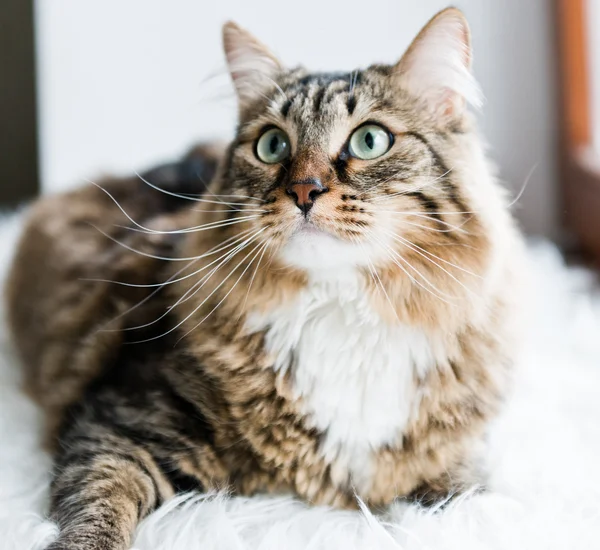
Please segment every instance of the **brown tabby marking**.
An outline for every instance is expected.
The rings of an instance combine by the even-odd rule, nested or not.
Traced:
[[[471,81],[468,26],[458,10],[441,11],[423,30],[397,66],[377,65],[347,74],[311,74],[302,69],[285,70],[263,45],[231,23],[224,30],[226,52],[240,102],[240,126],[226,153],[200,147],[180,162],[145,174],[142,179],[167,191],[162,194],[138,179],[107,181],[60,196],[45,198],[32,208],[7,288],[10,324],[25,366],[27,386],[48,414],[48,438],[56,458],[50,510],[62,530],[51,550],[126,550],[139,521],[175,493],[228,488],[237,493],[292,491],[311,503],[356,507],[355,491],[370,506],[386,505],[398,497],[436,500],[485,481],[477,458],[488,421],[496,413],[506,389],[513,350],[513,306],[520,241],[464,105],[477,98]],[[407,327],[426,343],[407,341],[413,355],[392,365],[407,372],[405,392],[412,399],[405,425],[390,426],[395,435],[372,445],[360,424],[353,435],[369,443],[358,452],[342,441],[334,457],[323,452],[335,428],[317,429],[321,403],[298,383],[304,347],[293,348],[288,371],[277,371],[278,342],[269,332],[286,329],[286,307],[317,297],[323,273],[349,276],[379,330]],[[351,152],[349,137],[364,124],[376,124],[390,133],[388,150],[369,161]],[[257,157],[257,140],[273,126],[287,135],[290,155],[270,164]],[[302,215],[289,192],[290,186],[315,180],[323,191]],[[340,284],[321,307],[355,307]],[[332,334],[315,333],[316,345],[334,345],[337,326],[328,327]],[[424,350],[433,358],[427,368],[419,369],[415,357]],[[252,322],[278,312],[267,328],[254,329]],[[353,348],[352,358],[361,358],[362,349]],[[359,389],[372,383],[366,373]],[[125,217],[116,202],[137,222]]]

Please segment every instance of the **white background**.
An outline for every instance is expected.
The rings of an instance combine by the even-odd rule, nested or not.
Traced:
[[[105,173],[124,174],[179,155],[195,140],[230,136],[234,125],[235,104],[225,73],[220,44],[220,26],[230,17],[249,29],[290,65],[301,63],[315,70],[346,70],[376,62],[395,62],[418,30],[436,11],[448,5],[448,0],[222,0],[209,2],[197,0],[36,0],[37,47],[40,94],[42,184],[45,190],[54,191],[82,183],[83,179]],[[471,21],[475,58],[475,72],[487,97],[481,124],[503,179],[516,192],[536,165],[526,193],[518,206],[519,215],[528,231],[555,236],[557,213],[555,57],[550,0],[464,0],[457,2]],[[206,81],[208,75],[221,75]]]

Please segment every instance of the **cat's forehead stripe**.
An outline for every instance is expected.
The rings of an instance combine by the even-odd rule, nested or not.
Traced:
[[[283,104],[280,109],[281,114],[284,119],[287,117],[289,110],[292,104],[292,102],[288,97]]]
[[[313,111],[316,115],[317,114],[319,113],[322,107],[322,105],[323,99],[327,90],[327,88],[323,87],[321,87],[317,92],[314,97],[313,104]]]
[[[334,97],[341,93],[349,93],[348,104],[348,111],[351,115],[356,105],[356,99],[352,93],[357,85],[362,81],[362,71],[354,71],[350,73],[314,73],[302,76],[289,83],[284,89],[287,98],[280,108],[281,115],[286,118],[292,106],[303,111],[309,110],[316,115],[321,113],[323,106],[333,100]]]
[[[312,73],[304,76],[298,79],[297,83],[303,86],[306,86],[312,84],[316,84],[320,86],[327,86],[336,81],[344,81],[349,83],[354,73],[332,72],[327,73]]]

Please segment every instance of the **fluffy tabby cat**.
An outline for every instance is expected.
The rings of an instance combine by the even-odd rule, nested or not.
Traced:
[[[288,70],[258,41],[233,23],[224,25],[225,51],[239,100],[239,127],[226,153],[200,147],[180,163],[131,180],[106,182],[40,201],[32,210],[8,285],[10,323],[25,365],[28,387],[46,410],[55,462],[50,511],[61,529],[53,550],[121,550],[129,547],[138,521],[179,491],[228,488],[236,493],[291,491],[310,502],[352,508],[356,494],[371,506],[386,505],[397,497],[438,498],[484,482],[477,459],[488,421],[496,412],[506,389],[513,351],[514,299],[520,242],[502,191],[493,176],[465,104],[478,102],[478,88],[471,75],[470,34],[460,11],[449,8],[431,19],[396,65],[376,65],[349,73],[312,73],[300,68]]]

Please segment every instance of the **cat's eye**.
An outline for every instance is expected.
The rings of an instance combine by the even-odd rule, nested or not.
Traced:
[[[391,138],[389,132],[379,125],[373,124],[367,124],[360,127],[351,135],[349,143],[349,152],[353,157],[364,160],[371,160],[379,157],[386,153],[390,148],[392,144]]]
[[[271,128],[262,134],[256,145],[256,154],[259,160],[268,164],[273,164],[281,162],[287,158],[290,154],[290,142],[288,137],[285,132],[278,128]]]

